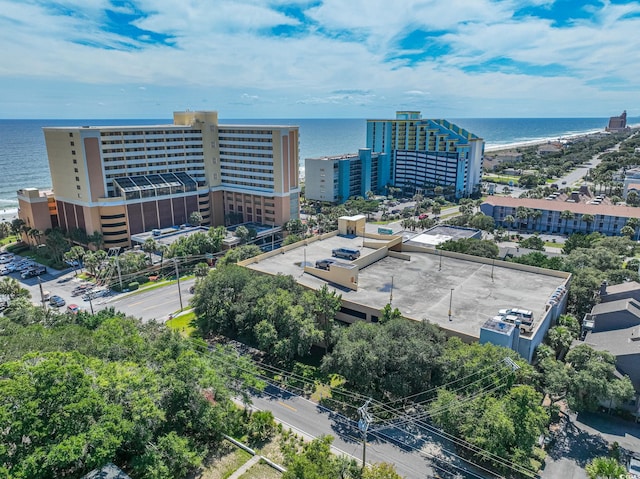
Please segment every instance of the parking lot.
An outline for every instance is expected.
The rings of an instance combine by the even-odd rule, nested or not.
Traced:
[[[0,256],[0,274],[5,277],[10,277],[15,279],[26,289],[30,292],[32,301],[39,304],[43,302],[49,307],[64,310],[70,309],[75,311],[83,309],[90,310],[87,296],[83,297],[93,286],[90,282],[83,281],[71,274],[66,274],[69,270],[61,271],[46,267],[26,257],[3,252]],[[95,295],[96,299],[106,294],[106,292],[101,292]]]

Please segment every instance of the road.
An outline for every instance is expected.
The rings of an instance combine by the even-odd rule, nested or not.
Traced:
[[[374,421],[369,430],[366,453],[366,462],[370,464],[384,462],[393,464],[399,474],[407,479],[419,479],[436,477],[449,478],[455,477],[476,479],[498,477],[492,474],[482,474],[467,462],[443,450],[443,446],[452,451],[452,444],[444,444],[424,431],[418,435],[410,434],[395,428],[382,428]],[[334,438],[334,452],[348,455],[360,460],[362,459],[362,436],[354,422],[315,403],[270,384],[263,393],[257,393],[252,396],[253,407],[262,410],[270,410],[278,421],[294,430],[308,439],[331,434]],[[443,458],[434,464],[431,459],[434,455]]]
[[[593,156],[590,161],[583,166],[577,168],[568,173],[564,176],[558,179],[557,184],[560,186],[572,186],[574,183],[582,181],[583,177],[588,173],[590,169],[594,168],[599,165],[602,160],[601,155],[614,151],[619,151],[620,142],[615,146]]]
[[[118,310],[145,321],[155,320],[166,321],[171,313],[181,309],[180,299],[177,284],[148,291],[121,294],[115,293],[106,297],[94,299],[91,304],[87,301],[83,300],[81,295],[74,296],[72,292],[82,281],[72,272],[61,272],[51,270],[39,278],[22,279],[18,273],[11,273],[11,276],[21,282],[22,286],[31,292],[33,302],[39,302],[41,297],[39,280],[42,284],[42,290],[61,297],[65,300],[66,305],[59,309],[64,310],[68,304],[76,304],[82,309],[89,311],[93,307],[94,312],[113,306]],[[192,295],[188,290],[195,282],[194,278],[186,280],[180,280],[180,292],[182,296],[182,306],[186,308]]]

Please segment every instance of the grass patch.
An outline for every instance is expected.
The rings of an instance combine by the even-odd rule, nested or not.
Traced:
[[[10,235],[0,240],[0,246],[8,245],[12,243],[14,243],[18,241],[18,237],[14,235]]]
[[[252,457],[249,453],[239,448],[232,444],[224,441],[220,449],[206,459],[202,472],[199,474],[191,477],[198,479],[227,479],[240,467]]]
[[[195,312],[190,312],[174,318],[166,322],[166,325],[170,328],[175,330],[179,332],[184,336],[191,336],[192,332],[196,329],[189,324],[195,317]]]
[[[265,463],[260,461],[249,469],[246,473],[241,476],[240,479],[277,479],[282,477],[282,474],[278,471]]]

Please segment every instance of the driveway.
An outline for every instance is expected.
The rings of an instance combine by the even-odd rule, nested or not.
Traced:
[[[608,446],[606,442],[601,436],[584,431],[571,421],[563,419],[555,433],[553,441],[547,451],[548,455],[544,466],[540,473],[541,479],[587,479],[587,475],[584,469],[591,459],[608,454]]]
[[[544,469],[540,471],[540,478],[545,479],[586,479],[587,475],[584,468],[593,458],[608,455],[610,446],[617,442],[621,448],[629,453],[640,453],[640,425],[626,420],[600,413],[582,413],[578,415],[572,415],[570,420],[563,418],[554,436],[555,438],[548,450],[548,455]]]

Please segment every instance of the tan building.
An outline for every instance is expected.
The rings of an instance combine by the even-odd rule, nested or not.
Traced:
[[[57,209],[57,204],[53,192],[49,190],[40,191],[38,188],[25,188],[17,191],[19,213],[19,217],[24,221],[26,226],[30,229],[35,229],[43,232],[50,228],[58,226]],[[28,241],[27,235],[23,233],[23,240]]]
[[[80,228],[91,234],[97,231],[103,235],[105,247],[130,246],[130,235],[186,223],[193,212],[200,212],[205,225],[235,224],[249,221],[280,225],[299,216],[298,127],[278,125],[219,125],[217,112],[186,112],[174,112],[174,124],[164,125],[44,128],[45,139],[57,209],[59,226],[67,231]]]

